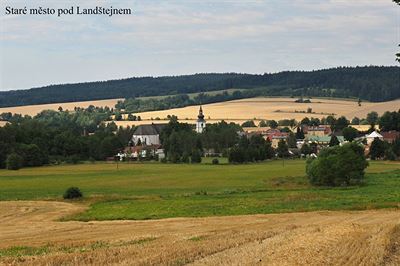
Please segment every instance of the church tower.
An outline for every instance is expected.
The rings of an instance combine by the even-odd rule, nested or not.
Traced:
[[[201,106],[200,106],[198,118],[196,124],[196,132],[198,133],[202,133],[204,130],[206,125],[206,121],[204,119],[203,111]]]

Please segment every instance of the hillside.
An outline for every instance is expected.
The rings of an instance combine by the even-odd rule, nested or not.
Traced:
[[[400,97],[400,67],[385,67],[369,66],[367,67],[346,67],[312,71],[289,71],[272,74],[265,74],[261,75],[249,74],[226,73],[220,74],[215,73],[162,77],[143,77],[104,81],[70,84],[54,85],[26,90],[20,90],[0,92],[0,107],[81,101],[121,98],[153,96],[192,93],[206,91],[211,91],[235,88],[251,90],[250,96],[301,96],[348,97],[360,98],[376,102],[396,99]]]

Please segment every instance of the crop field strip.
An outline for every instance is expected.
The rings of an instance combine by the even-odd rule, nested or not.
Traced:
[[[284,162],[278,161],[241,165],[231,165],[227,164],[215,165],[205,163],[198,165],[150,163],[123,163],[118,165],[104,163],[26,168],[17,172],[0,170],[0,200],[60,200],[65,189],[71,186],[78,186],[86,197],[79,203],[89,207],[85,211],[63,218],[67,220],[78,220],[87,221],[94,220],[155,219],[175,217],[197,217],[305,211],[326,210],[355,210],[377,208],[397,207],[400,200],[398,189],[400,185],[400,164],[387,162],[371,162],[367,171],[365,184],[360,186],[329,189],[311,187],[304,174],[305,160],[288,160]]]

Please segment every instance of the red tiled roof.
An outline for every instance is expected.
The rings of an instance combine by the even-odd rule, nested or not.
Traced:
[[[388,131],[386,132],[381,132],[381,134],[384,140],[395,140],[396,138],[400,138],[400,132],[398,131]]]

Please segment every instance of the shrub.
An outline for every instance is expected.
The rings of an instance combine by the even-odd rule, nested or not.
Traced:
[[[7,156],[6,162],[6,166],[8,170],[19,170],[23,165],[23,158],[19,155],[16,153],[11,153],[11,154]]]
[[[216,158],[215,157],[212,161],[212,164],[217,165],[215,164],[219,164],[219,160]]]
[[[368,164],[364,155],[364,151],[363,147],[355,143],[349,143],[342,146],[336,146],[323,149],[317,159],[310,159],[307,161],[306,172],[309,178],[311,184],[325,186],[336,186],[351,185],[361,183],[364,177],[364,171]]]
[[[65,192],[63,196],[64,199],[74,199],[83,197],[83,195],[79,188],[77,187],[69,187]]]

